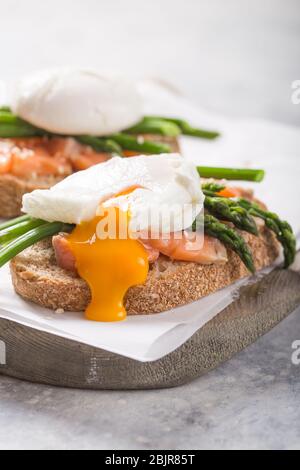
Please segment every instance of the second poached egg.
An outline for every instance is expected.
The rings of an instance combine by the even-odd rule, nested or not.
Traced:
[[[134,83],[125,78],[102,73],[92,70],[69,68],[68,67],[40,71],[25,77],[17,83],[13,91],[12,100],[12,108],[15,114],[32,124],[47,131],[64,135],[85,135],[103,136],[118,132],[134,125],[142,118],[142,100]]]

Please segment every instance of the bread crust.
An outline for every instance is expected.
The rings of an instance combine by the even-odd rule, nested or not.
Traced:
[[[21,213],[23,195],[37,189],[47,189],[63,179],[60,177],[53,177],[25,180],[10,174],[3,175],[0,175],[0,218],[7,218],[18,217]]]
[[[22,201],[23,195],[38,189],[48,189],[63,179],[62,177],[55,177],[51,176],[47,177],[42,177],[29,180],[20,178],[10,174],[0,175],[0,218],[11,218],[21,216]],[[143,135],[142,137],[152,141],[169,144],[172,152],[180,152],[179,142],[176,138],[165,136]]]
[[[146,283],[129,289],[125,299],[126,308],[129,315],[159,313],[192,302],[231,284],[237,280],[249,275],[248,271],[237,255],[228,249],[228,261],[224,264],[201,265],[190,262],[173,261],[161,255],[156,263],[152,264]],[[90,290],[86,282],[72,273],[59,268],[56,263],[54,251],[50,240],[48,239],[26,250],[15,258],[10,265],[13,284],[16,292],[24,298],[37,304],[54,310],[61,309],[68,311],[84,311],[91,300]],[[245,232],[241,232],[253,252],[254,261],[257,270],[272,264],[279,255],[279,245],[273,234],[265,226],[260,229],[260,236],[256,237]]]

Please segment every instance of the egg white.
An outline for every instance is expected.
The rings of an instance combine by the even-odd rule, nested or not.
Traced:
[[[68,135],[77,135],[84,134],[98,136],[108,135],[125,129],[135,124],[141,119],[143,112],[141,98],[135,85],[124,77],[119,77],[90,70],[67,68],[60,68],[37,72],[24,78],[18,82],[14,88],[12,96],[12,108],[15,114],[34,125],[50,132]]]
[[[75,224],[90,220],[96,216],[101,202],[105,207],[114,206],[130,211],[130,223],[129,227],[132,232],[148,230],[166,233],[183,230],[191,226],[195,218],[201,211],[203,207],[204,196],[201,189],[200,178],[194,165],[178,154],[165,154],[150,156],[141,156],[130,158],[115,157],[102,164],[96,165],[86,170],[72,175],[48,190],[37,190],[25,195],[23,199],[23,211],[33,217],[40,218],[49,222],[58,221]],[[137,186],[138,188],[126,195],[115,197],[125,190]]]

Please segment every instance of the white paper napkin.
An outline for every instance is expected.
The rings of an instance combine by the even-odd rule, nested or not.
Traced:
[[[196,126],[216,129],[222,131],[222,137],[215,142],[189,138],[181,138],[184,155],[196,164],[210,166],[241,166],[265,168],[267,172],[266,181],[258,185],[245,184],[255,186],[256,194],[267,202],[269,206],[291,222],[296,231],[300,230],[300,189],[298,181],[300,173],[300,133],[297,129],[257,120],[238,120],[214,115],[196,107],[185,99],[167,90],[159,85],[149,81],[140,83],[140,88],[145,100],[145,113],[178,116],[186,118]],[[58,314],[23,300],[14,293],[11,283],[8,267],[0,269],[0,316],[37,329],[75,340],[141,361],[151,361],[159,359],[179,347],[200,328],[231,303],[238,290],[247,280],[240,281],[236,284],[191,304],[158,315],[130,317],[123,323],[96,323],[85,320],[82,314],[72,313]]]

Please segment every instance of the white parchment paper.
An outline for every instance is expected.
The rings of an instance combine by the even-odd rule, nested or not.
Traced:
[[[130,316],[125,322],[117,323],[96,323],[85,320],[82,313],[56,313],[50,310],[41,308],[30,302],[25,301],[15,294],[11,283],[8,266],[0,269],[1,298],[0,302],[1,306],[0,317],[9,319],[28,326],[52,333],[132,358],[141,361],[152,361],[160,358],[179,347],[199,329],[232,302],[242,285],[248,283],[249,279],[241,280],[231,286],[190,304],[161,314],[140,316]],[[270,268],[258,274],[261,276],[272,268]]]
[[[184,98],[151,81],[140,83],[140,90],[144,97],[146,113],[185,117],[196,126],[216,129],[222,131],[222,138],[212,142],[198,139],[182,138],[182,145],[184,156],[199,165],[216,166],[240,166],[265,168],[267,172],[266,181],[255,186],[256,194],[261,198],[274,210],[290,221],[296,231],[300,231],[300,186],[298,182],[300,174],[300,133],[298,129],[263,121],[232,119],[214,115],[193,105]],[[8,266],[0,269],[0,316],[31,327],[85,343],[141,361],[152,361],[160,358],[179,347],[199,329],[232,302],[240,287],[249,281],[244,280],[193,303],[158,315],[130,317],[123,323],[96,323],[85,320],[82,314],[74,313],[58,314],[25,301],[16,295],[12,287]],[[252,186],[248,183],[244,186]]]

